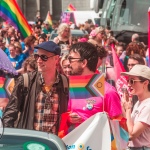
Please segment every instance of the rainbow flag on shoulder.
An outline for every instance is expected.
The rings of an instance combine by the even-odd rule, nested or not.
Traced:
[[[0,0],[0,16],[8,22],[18,30],[24,38],[30,35],[31,35],[32,31],[27,21],[21,11],[17,3],[16,4],[16,0]]]

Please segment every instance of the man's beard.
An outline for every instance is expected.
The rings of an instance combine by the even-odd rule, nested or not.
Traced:
[[[76,70],[73,70],[71,71],[71,75],[82,75],[83,71],[83,68],[79,66]]]

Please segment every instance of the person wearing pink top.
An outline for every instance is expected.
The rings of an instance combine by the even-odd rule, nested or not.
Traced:
[[[70,112],[69,122],[72,124],[79,124],[81,123],[93,115],[99,112],[103,112],[103,104],[104,106],[104,111],[108,114],[110,118],[115,118],[123,114],[122,113],[122,112],[120,100],[119,96],[115,88],[109,84],[110,83],[105,82],[105,93],[104,98],[100,97],[93,97],[86,99],[70,99],[69,102],[68,106],[68,110],[72,112],[71,114]],[[103,55],[103,53],[99,53],[97,49],[93,44],[85,42],[80,42],[71,46],[68,59],[69,59],[71,71],[71,75],[79,75],[83,76],[94,75],[97,68],[97,64],[103,63],[102,62],[102,57],[98,55]]]

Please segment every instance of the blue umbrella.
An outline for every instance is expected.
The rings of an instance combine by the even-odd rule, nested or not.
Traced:
[[[1,48],[0,51],[0,71],[2,71],[2,72],[7,74],[18,75],[17,71],[15,69],[10,61],[5,53]]]

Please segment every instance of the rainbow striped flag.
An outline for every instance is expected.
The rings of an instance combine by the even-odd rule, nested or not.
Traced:
[[[76,8],[71,4],[69,4],[67,8],[67,11],[76,11]]]
[[[94,75],[78,76],[70,76],[69,79],[70,83],[69,81],[69,98],[72,99],[80,99],[89,98],[94,96],[95,97],[102,96],[103,98],[104,94],[104,83],[105,79],[104,74],[94,74]]]
[[[52,24],[52,19],[49,11],[48,11],[45,21],[47,21],[51,26]]]
[[[0,99],[3,98],[7,98],[7,94],[4,88],[5,80],[5,78],[4,77],[0,77]]]
[[[16,0],[0,0],[0,16],[8,22],[13,26],[21,33],[24,38],[30,35],[31,35],[32,31],[27,21],[21,11],[17,3],[16,4]]]

